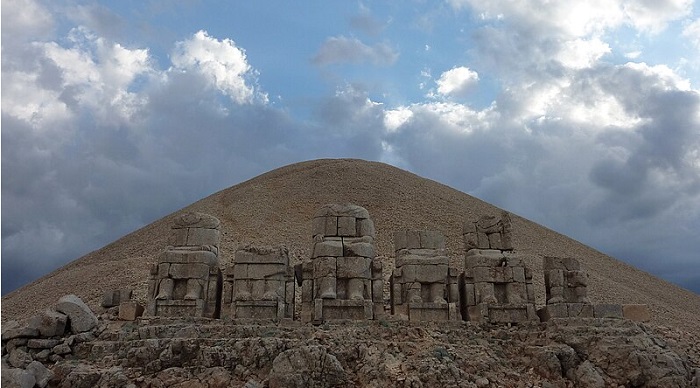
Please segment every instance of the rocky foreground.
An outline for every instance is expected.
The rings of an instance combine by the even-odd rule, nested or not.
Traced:
[[[140,318],[135,321],[120,321],[108,313],[102,315],[94,330],[77,334],[71,332],[43,340],[18,338],[3,342],[3,386],[20,386],[33,372],[36,377],[29,386],[70,387],[326,387],[360,386],[365,387],[431,387],[444,386],[467,387],[695,387],[700,386],[700,341],[692,335],[656,326],[615,319],[571,319],[513,326],[475,325],[467,322],[415,323],[400,321],[350,321],[317,325],[294,322],[250,322],[196,318]]]

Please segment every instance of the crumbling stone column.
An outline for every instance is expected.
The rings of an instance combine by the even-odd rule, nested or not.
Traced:
[[[222,317],[239,318],[272,319],[292,319],[294,312],[294,274],[293,269],[289,264],[289,256],[288,249],[284,246],[257,246],[249,245],[236,251],[234,263],[227,268],[225,275],[223,288]]]
[[[445,238],[440,232],[432,231],[411,231],[395,231],[394,239],[396,267],[390,279],[391,283],[391,302],[392,314],[404,316],[411,321],[425,321],[456,320],[460,319],[459,313],[458,270],[449,266],[449,259],[446,255],[445,246]]]
[[[464,235],[466,250],[464,265],[464,272],[461,283],[462,301],[462,316],[469,321],[497,323],[519,323],[538,319],[535,309],[534,289],[531,270],[514,254],[511,236],[511,223],[509,214],[504,212],[500,218],[492,216],[484,216],[475,222],[466,222],[464,226]]]
[[[587,294],[588,276],[586,272],[581,270],[579,262],[573,258],[544,257],[543,262],[546,296],[546,306],[538,311],[541,320],[546,321],[552,318],[568,318],[572,317],[591,318],[595,316],[594,306],[590,304]]]
[[[187,316],[219,318],[221,287],[221,272],[219,268],[218,249],[220,237],[219,227],[220,221],[214,217],[201,213],[186,213],[175,220],[168,246],[158,259],[158,263],[151,268],[149,283],[149,302],[146,310],[149,315],[166,316]]]
[[[335,204],[324,206],[316,212],[313,219],[312,232],[314,241],[311,261],[302,264],[300,272],[302,276],[302,320],[363,319],[373,319],[383,314],[381,263],[375,259],[374,239],[375,235],[374,225],[366,209],[356,205],[348,204],[344,205]]]

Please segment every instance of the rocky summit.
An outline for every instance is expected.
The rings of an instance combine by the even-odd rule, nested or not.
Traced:
[[[145,227],[3,298],[2,357],[2,386],[50,387],[211,387],[454,386],[591,387],[626,386],[680,387],[700,386],[700,298],[554,232],[447,187],[383,164],[353,160],[320,160],[285,167],[224,190]]]

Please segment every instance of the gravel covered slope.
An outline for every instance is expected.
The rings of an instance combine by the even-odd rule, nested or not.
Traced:
[[[136,231],[100,249],[80,258],[44,277],[7,295],[2,298],[2,320],[27,318],[36,311],[51,306],[62,294],[75,293],[96,309],[104,291],[121,288],[133,288],[137,298],[145,300],[145,287],[149,264],[155,262],[158,253],[164,248],[172,218],[186,211],[200,211],[216,216],[222,221],[222,265],[228,263],[238,245],[249,243],[287,245],[296,262],[309,256],[311,218],[317,208],[328,203],[353,203],[367,208],[376,225],[378,254],[389,258],[392,253],[392,232],[397,229],[429,229],[442,231],[446,236],[450,255],[456,263],[462,255],[461,227],[465,220],[473,220],[484,214],[498,215],[502,210],[487,203],[446,186],[382,163],[343,159],[307,161],[280,168],[214,194]],[[651,306],[654,323],[700,333],[696,324],[700,319],[700,296],[657,278],[544,227],[513,214],[514,247],[534,270],[539,304],[543,304],[544,292],[541,270],[542,256],[576,257],[590,273],[589,293],[594,303],[645,303]]]

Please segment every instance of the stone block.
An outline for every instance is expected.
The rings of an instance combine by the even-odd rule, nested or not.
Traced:
[[[66,343],[62,343],[57,345],[51,350],[54,354],[61,355],[61,356],[72,352],[72,350],[68,344]]]
[[[375,255],[375,251],[373,243],[361,242],[352,243],[344,244],[344,256],[358,256],[368,258],[373,258]]]
[[[564,271],[560,269],[553,269],[545,272],[545,280],[546,284],[550,287],[563,287],[565,283]]]
[[[447,265],[449,262],[449,258],[445,256],[436,256],[430,257],[411,254],[405,254],[395,259],[395,266],[399,268],[406,265]]]
[[[522,282],[522,283],[526,282],[525,273],[525,268],[523,267],[511,267],[512,269],[512,277],[513,281],[518,282]]]
[[[336,276],[339,278],[365,278],[369,279],[371,276],[371,259],[364,257],[339,257],[336,262]]]
[[[406,232],[406,248],[409,249],[420,249],[421,247],[420,231],[412,230],[410,230]]]
[[[490,282],[492,283],[497,281],[495,271],[496,267],[477,267],[472,269],[471,274],[475,282]]]
[[[418,282],[425,283],[446,283],[448,275],[448,266],[445,264],[441,264],[439,265],[429,265],[421,266],[416,269],[416,277]]]
[[[78,297],[72,294],[61,297],[56,305],[56,310],[68,316],[72,333],[79,333],[91,330],[97,326],[97,318],[87,305]]]
[[[409,321],[419,322],[421,321],[425,322],[444,321],[450,320],[450,306],[447,304],[425,303],[417,304],[409,303],[408,308],[408,317]],[[455,308],[453,302],[451,307]]]
[[[209,276],[210,271],[210,267],[206,264],[187,263],[189,264],[171,264],[169,270],[169,274],[171,278],[178,279],[203,279]]]
[[[337,257],[317,257],[313,262],[313,278],[325,277],[329,276],[332,277],[336,277],[337,263]]]
[[[543,258],[543,269],[546,271],[556,269],[568,271],[576,271],[580,270],[580,265],[578,261],[574,258],[570,258],[548,257],[548,256]]]
[[[275,278],[280,279],[285,276],[286,270],[285,266],[278,264],[248,264],[248,278],[253,279],[262,279]]]
[[[352,217],[360,219],[365,219],[369,218],[369,214],[367,210],[359,206],[351,204],[328,204],[330,205],[325,205],[315,212],[314,217],[333,216],[339,217],[340,216],[345,216]]]
[[[66,315],[53,310],[48,309],[30,318],[27,326],[37,330],[40,336],[45,337],[62,336],[65,332],[68,317]]]
[[[476,233],[477,237],[477,245],[479,249],[491,249],[489,239],[487,234],[482,232],[478,232]]]
[[[125,301],[119,304],[119,312],[118,316],[120,320],[133,321],[137,318],[142,316],[144,312],[144,307],[138,303],[134,301]]]
[[[471,306],[476,304],[474,284],[469,284],[469,283],[464,285],[464,296],[463,294],[464,302],[465,304]]]
[[[356,223],[356,219],[353,217],[341,216],[343,217],[338,217],[338,226],[337,231],[338,229],[337,236],[347,236],[352,237],[356,236],[357,230]]]
[[[500,266],[505,259],[505,257],[502,252],[498,250],[482,249],[473,249],[468,251],[465,256],[465,268],[484,267],[493,267]]]
[[[567,303],[569,317],[584,318],[594,318],[595,316],[593,305],[584,303]]]
[[[368,236],[373,238],[376,236],[376,232],[374,224],[372,220],[368,218],[363,219],[356,219],[357,233],[358,236]]]
[[[165,278],[169,277],[170,263],[160,263],[158,264],[158,268],[157,277],[160,278]]]
[[[403,249],[408,249],[407,231],[405,230],[401,230],[399,231],[395,231],[394,234],[394,248],[395,252],[397,252]]]
[[[647,322],[651,320],[651,312],[646,304],[627,304],[622,306],[623,315],[624,319],[627,319],[639,322]]]
[[[26,368],[27,365],[33,361],[33,359],[31,355],[25,351],[19,348],[15,348],[9,355],[6,360],[12,366],[18,368]]]
[[[118,306],[122,302],[120,301],[125,301],[131,299],[132,294],[132,290],[128,289],[121,290],[114,290],[106,291],[103,295],[101,306],[106,308]]]
[[[220,239],[220,231],[216,229],[196,228],[188,228],[187,242],[186,246],[218,246]]]
[[[491,249],[497,249],[501,250],[502,248],[501,235],[500,233],[490,233],[492,234],[488,234],[489,245]]]
[[[172,229],[170,235],[168,239],[168,246],[172,247],[179,246],[183,246],[187,245],[187,237],[189,228],[178,228],[176,229]]]
[[[618,304],[598,304],[594,306],[594,312],[595,318],[606,318],[623,319],[623,313],[622,306]]]
[[[231,276],[235,279],[247,279],[249,278],[248,271],[249,264],[247,264],[236,262],[234,265],[227,270],[230,276]]]
[[[421,248],[428,249],[445,249],[445,238],[443,234],[437,231],[420,231],[420,240]]]
[[[495,281],[501,283],[513,282],[513,267],[506,266],[504,267],[495,267],[493,270]],[[521,266],[517,268],[522,268]],[[523,273],[524,276],[524,270]]]
[[[204,250],[195,250],[195,251],[183,249],[171,249],[165,251],[159,259],[159,263],[177,263],[184,264],[188,263],[205,264],[212,267],[218,266],[219,262],[217,254],[213,252]]]
[[[554,318],[568,318],[568,309],[567,304],[561,303],[559,304],[548,305],[538,310],[537,309],[537,314],[542,322],[546,322]]]
[[[325,241],[315,243],[313,250],[313,258],[324,257],[339,257],[343,256],[343,246],[342,241],[328,240],[323,240]]]
[[[533,301],[529,301],[527,297],[527,291],[525,283],[509,282],[511,283],[506,283],[506,289],[507,299],[508,303],[514,304],[518,304],[530,302],[535,302]]]
[[[463,234],[465,247],[467,251],[473,249],[478,249],[478,243],[477,236],[476,232],[468,232],[468,233]]]
[[[582,286],[584,287],[588,285],[588,277],[587,272],[578,270],[576,271],[566,271],[566,285],[569,287],[578,287]]]

